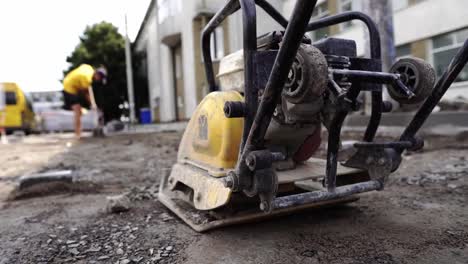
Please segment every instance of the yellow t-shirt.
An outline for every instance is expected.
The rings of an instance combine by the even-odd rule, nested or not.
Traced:
[[[79,94],[80,91],[86,90],[91,86],[94,73],[94,68],[87,64],[82,64],[77,68],[68,73],[65,77],[63,81],[64,91],[71,94]]]

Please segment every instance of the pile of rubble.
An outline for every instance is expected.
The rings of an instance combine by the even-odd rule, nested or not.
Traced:
[[[154,184],[149,186],[146,186],[132,187],[129,192],[126,193],[126,194],[132,202],[133,201],[152,200],[158,199],[157,198],[159,190],[159,183]]]
[[[173,259],[178,253],[177,249],[183,246],[172,242],[169,236],[160,241],[156,238],[150,242],[145,237],[145,226],[149,224],[152,220],[161,221],[167,221],[167,217],[174,219],[166,214],[158,214],[154,220],[151,214],[146,216],[145,221],[110,224],[105,219],[98,221],[90,227],[82,229],[78,228],[66,228],[63,226],[55,226],[55,234],[48,234],[46,238],[42,241],[41,246],[47,254],[39,259],[45,262],[75,263],[86,260],[85,263],[114,263],[118,264],[141,263],[172,263],[171,259]]]
[[[431,184],[443,185],[447,187],[452,190],[457,190],[460,186],[459,180],[464,177],[468,174],[468,165],[466,161],[465,157],[461,157],[453,163],[449,163],[443,167],[437,168],[433,168],[430,170],[426,170],[416,175],[408,177],[404,177],[400,178],[400,181],[409,185],[415,185],[423,187],[433,185]]]

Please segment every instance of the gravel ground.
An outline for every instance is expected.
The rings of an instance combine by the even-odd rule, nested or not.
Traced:
[[[6,148],[0,145],[0,228],[0,263],[235,263],[468,263],[468,211],[465,206],[468,196],[468,152],[463,141],[454,145],[453,139],[433,139],[425,152],[407,154],[399,171],[391,176],[385,190],[362,195],[360,200],[354,203],[331,208],[315,210],[253,224],[236,226],[201,234],[192,231],[158,202],[156,196],[160,175],[166,173],[175,160],[180,133],[160,133],[115,136],[103,139],[86,138],[79,142],[73,142],[68,135],[32,136],[11,144]],[[74,190],[24,199],[5,200],[15,181],[20,175],[53,169],[71,169],[77,173],[78,178],[96,183],[100,188]],[[126,193],[132,202],[132,210],[118,214],[106,214],[106,196]],[[452,148],[440,148],[448,144]]]

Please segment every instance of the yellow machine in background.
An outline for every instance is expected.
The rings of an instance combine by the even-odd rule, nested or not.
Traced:
[[[32,107],[31,101],[27,98],[25,94],[16,83],[6,82],[8,83],[0,83],[0,91],[2,94],[4,107],[0,111],[0,127],[4,128],[9,132],[21,130],[28,134],[35,129],[36,125],[35,118],[35,114]]]

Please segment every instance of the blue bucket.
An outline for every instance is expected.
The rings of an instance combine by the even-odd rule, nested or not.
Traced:
[[[140,123],[143,124],[150,124],[152,122],[151,117],[151,112],[149,108],[141,108],[140,111]]]

